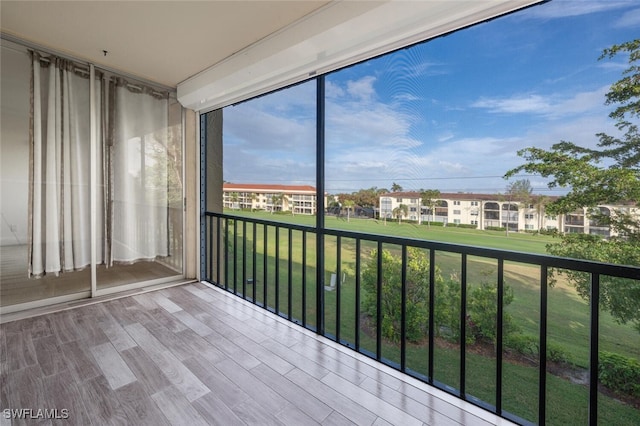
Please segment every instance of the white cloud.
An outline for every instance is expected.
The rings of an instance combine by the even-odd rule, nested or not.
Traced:
[[[471,104],[471,107],[478,108],[487,109],[491,112],[496,113],[546,113],[550,108],[548,100],[538,95],[532,95],[522,96],[518,95],[517,97],[499,99],[499,98],[490,99],[488,98],[483,98]]]
[[[349,95],[358,100],[366,101],[370,101],[375,93],[373,86],[376,80],[376,78],[372,76],[367,76],[355,81],[348,81],[346,90]]]
[[[640,27],[640,8],[639,8],[624,13],[621,18],[617,20],[614,24],[615,27],[620,28],[636,28]]]
[[[608,86],[604,86],[591,91],[580,92],[563,96],[557,94],[545,96],[534,94],[522,95],[518,94],[511,97],[503,98],[482,98],[472,103],[470,106],[476,108],[485,109],[492,113],[509,114],[533,114],[543,116],[550,118],[558,118],[573,115],[602,110],[605,98],[605,94],[609,90]]]

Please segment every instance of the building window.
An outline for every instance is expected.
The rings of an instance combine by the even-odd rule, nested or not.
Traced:
[[[460,201],[455,201],[454,200],[453,205],[458,205],[459,206],[460,205]]]
[[[402,198],[398,198],[397,197],[396,202],[401,203],[402,203]]]
[[[454,219],[454,224],[458,225],[459,224],[461,223],[461,220],[459,219]]]
[[[525,214],[525,219],[534,219],[534,214]]]
[[[453,214],[455,215],[459,215],[461,214],[461,210],[453,210]]]
[[[525,224],[525,230],[532,230],[534,229],[534,225],[529,224]]]
[[[470,223],[472,225],[478,225],[478,221],[476,220],[471,220]]]
[[[478,201],[471,201],[471,206],[476,206],[480,205],[478,203]]]

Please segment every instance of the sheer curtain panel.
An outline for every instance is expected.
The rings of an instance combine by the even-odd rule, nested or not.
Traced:
[[[90,148],[90,134],[89,81],[87,72],[69,61],[51,56],[45,58],[36,52],[32,52],[31,122],[30,205],[29,274],[38,276],[43,274],[82,269],[90,264],[90,200],[89,196]]]

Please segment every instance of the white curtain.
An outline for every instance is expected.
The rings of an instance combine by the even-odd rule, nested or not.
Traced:
[[[97,169],[98,182],[94,189],[98,205],[96,211],[97,263],[132,262],[168,256],[168,165],[167,144],[169,136],[168,115],[168,95],[145,87],[133,86],[122,79],[110,78],[109,97],[103,94],[104,83],[102,74],[98,72],[94,83],[96,87],[96,164],[91,164],[91,131],[90,84],[88,73],[69,61],[53,56],[44,57],[32,51],[30,196],[29,269],[30,275],[56,274],[89,266],[91,261],[91,195],[90,176],[91,166]]]
[[[90,151],[89,80],[87,75],[81,75],[72,63],[53,57],[44,60],[36,53],[32,54],[32,88],[31,178],[30,241],[30,274],[36,275],[81,269],[89,265],[91,260],[90,241],[90,204],[89,191]]]
[[[112,152],[112,190],[113,234],[111,248],[112,261],[131,262],[168,255],[168,218],[167,214],[168,200],[167,170],[168,164],[167,152],[168,126],[168,98],[153,91],[128,84],[122,80],[118,80],[114,89],[115,97],[112,113],[114,117]]]

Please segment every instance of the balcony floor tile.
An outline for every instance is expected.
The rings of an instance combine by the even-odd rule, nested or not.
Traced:
[[[86,424],[90,421],[136,424],[289,424],[442,425],[506,425],[510,422],[463,401],[289,322],[220,289],[196,283],[84,306],[76,309],[0,324],[2,349],[2,409],[68,409],[70,424]],[[43,334],[43,324],[51,332]]]

